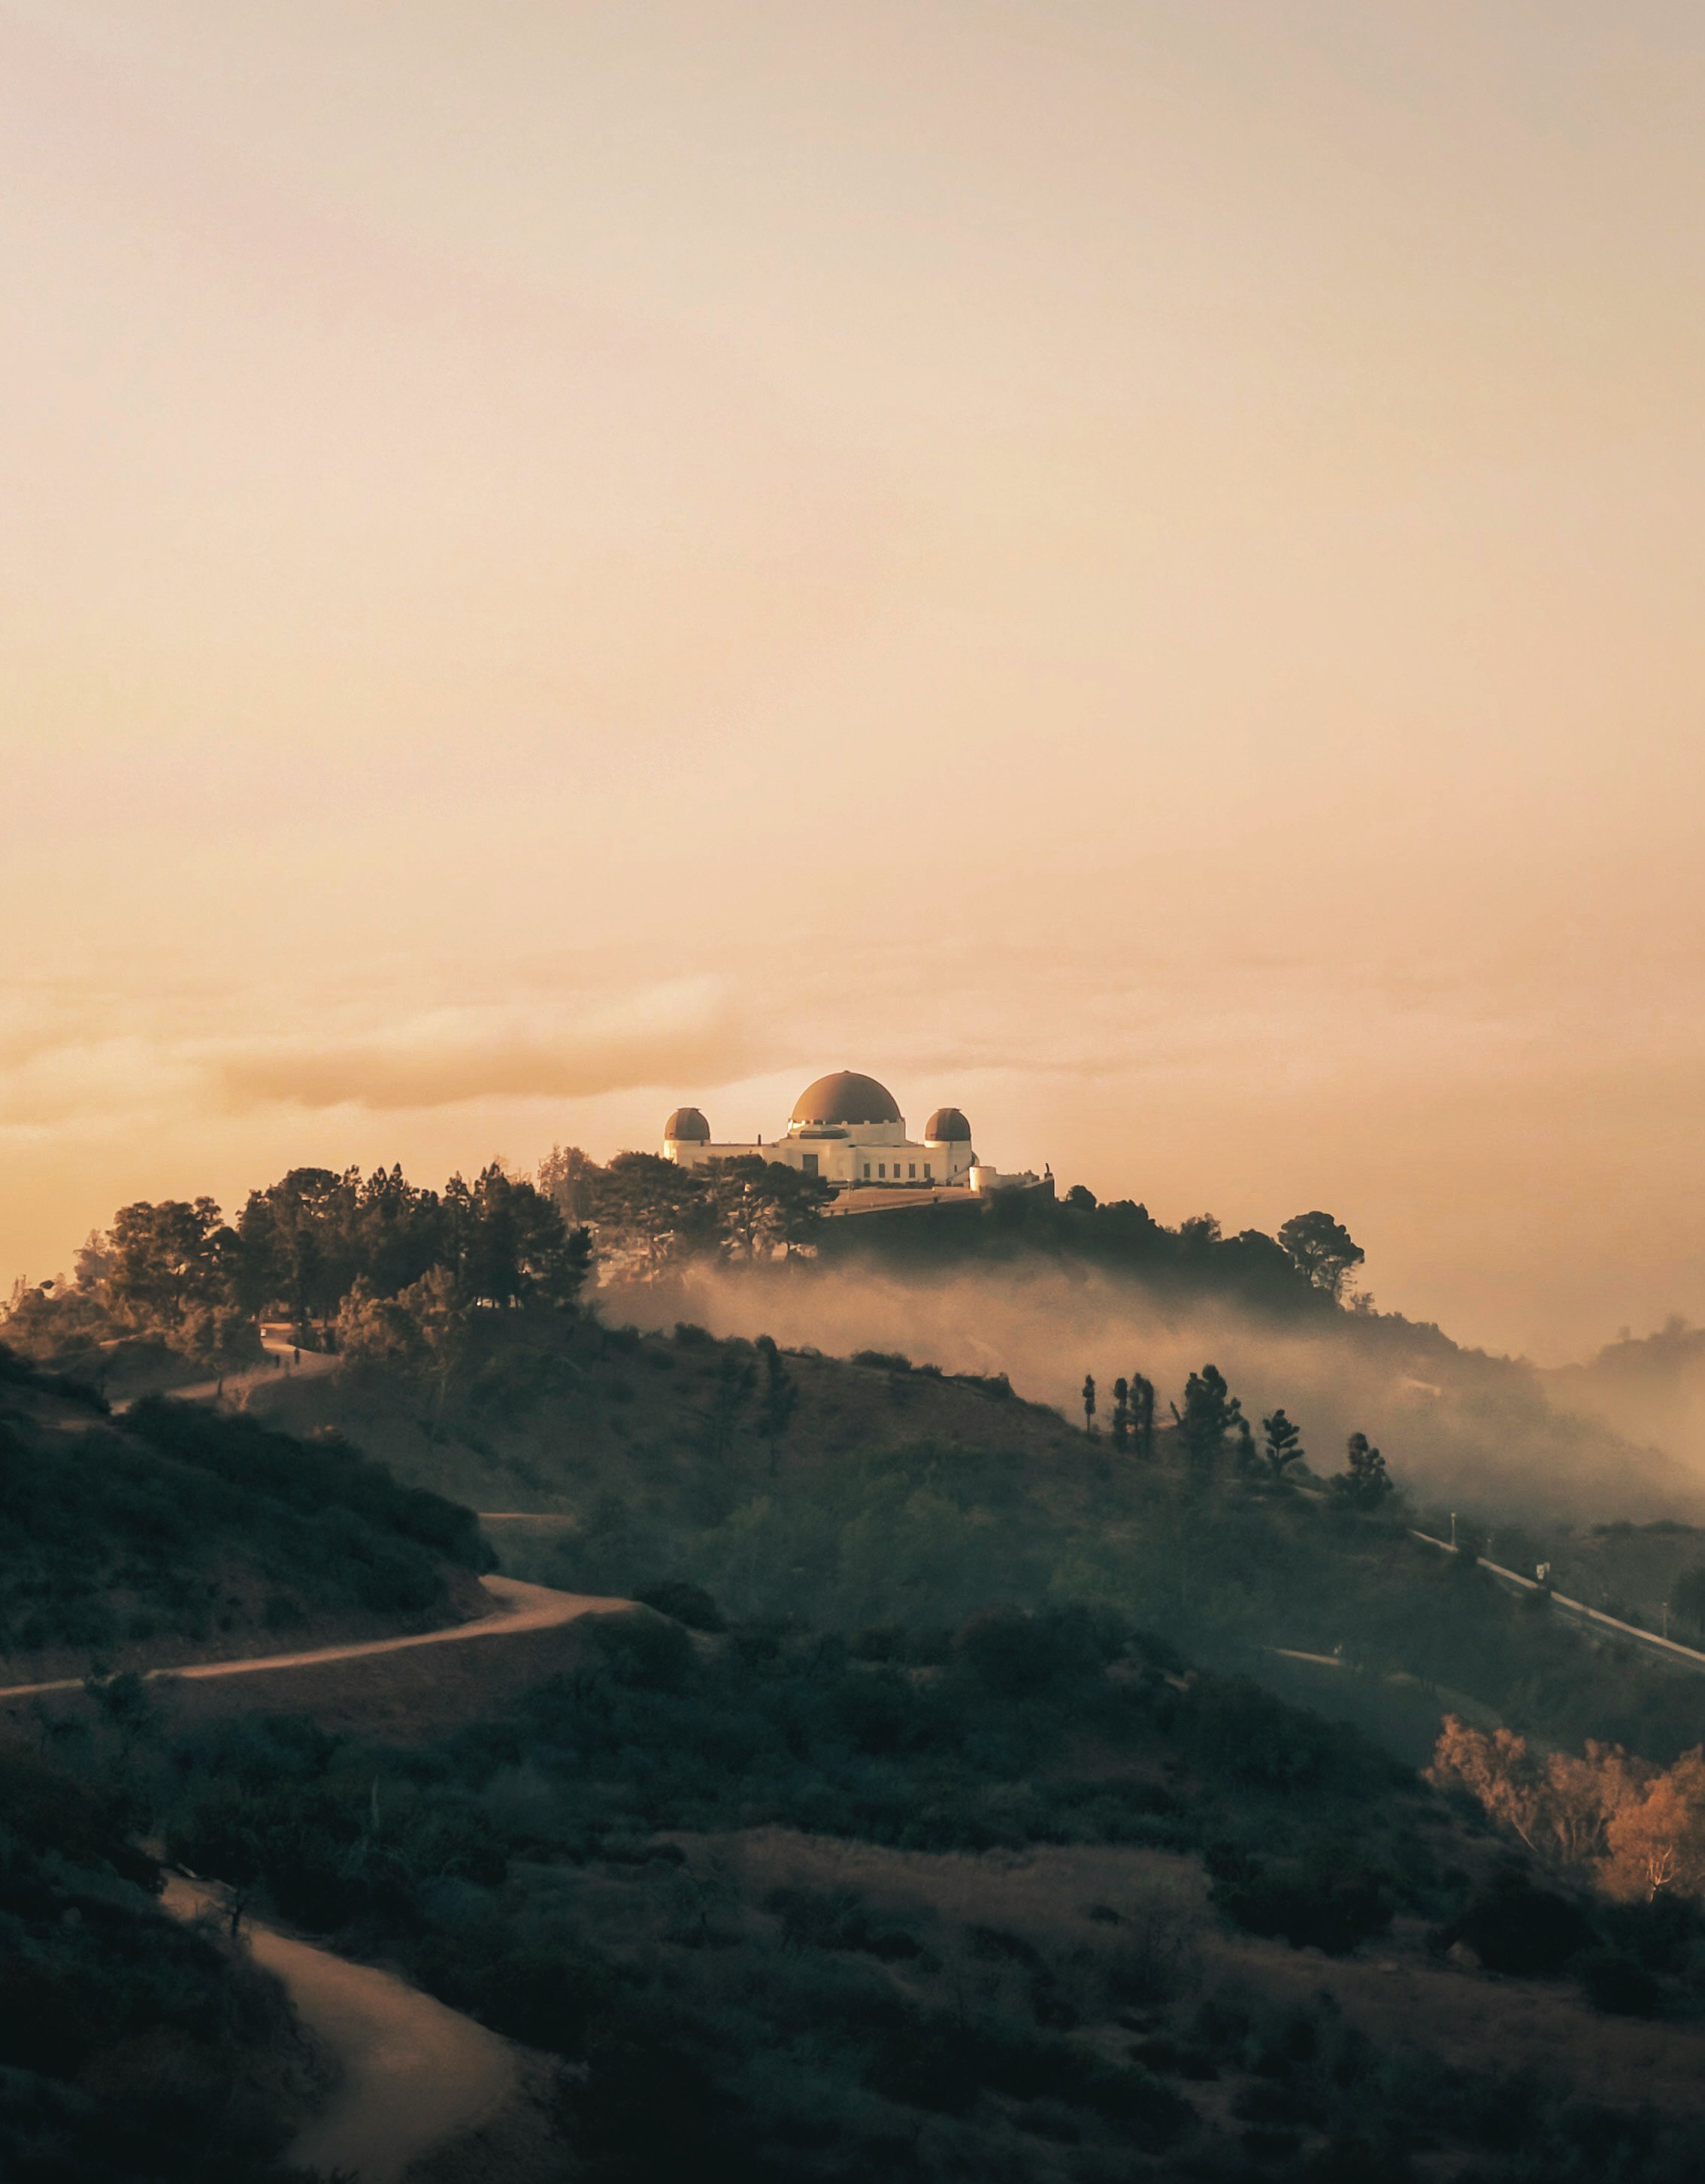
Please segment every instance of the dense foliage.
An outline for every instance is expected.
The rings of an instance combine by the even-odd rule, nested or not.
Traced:
[[[1315,1315],[1335,1309],[1351,1271],[1364,1256],[1338,1223],[1320,1212],[1297,1217],[1276,1238],[1252,1229],[1226,1236],[1216,1217],[1204,1213],[1168,1228],[1141,1205],[1125,1199],[1100,1205],[1088,1190],[1077,1186],[1060,1200],[1039,1190],[1000,1194],[978,1209],[945,1205],[909,1211],[905,1217],[826,1223],[819,1240],[820,1255],[835,1264],[898,1271],[1007,1268],[1027,1259],[1068,1262],[1144,1280],[1177,1295],[1210,1295],[1267,1311]]]
[[[187,1356],[234,1362],[259,1354],[257,1322],[270,1313],[290,1323],[299,1339],[330,1346],[349,1296],[409,1299],[410,1312],[434,1282],[459,1318],[472,1310],[536,1304],[571,1309],[589,1273],[592,1245],[587,1230],[570,1226],[550,1195],[493,1163],[469,1183],[454,1175],[441,1193],[412,1186],[397,1167],[362,1178],[358,1170],[294,1169],[270,1188],[252,1192],[234,1224],[225,1223],[213,1199],[136,1204],[119,1210],[109,1232],[92,1235],[79,1255],[75,1284],[19,1288],[6,1323],[10,1338],[35,1351],[85,1357],[98,1369],[98,1343],[116,1334],[157,1339]]]
[[[478,1570],[491,1561],[471,1513],[419,1488],[404,1485],[334,1435],[302,1441],[257,1424],[160,1398],[145,1398],[120,1419],[103,1418],[93,1397],[71,1396],[0,1353],[0,1491],[7,1517],[0,1533],[0,1649],[11,1654],[57,1645],[102,1652],[130,1642],[170,1637],[200,1642],[237,1621],[256,1618],[284,1631],[313,1613],[359,1609],[393,1618],[442,1616],[449,1604],[446,1565]],[[57,1399],[62,1416],[42,1415],[43,1399]]]
[[[299,1340],[447,1370],[471,1310],[539,1305],[572,1309],[597,1260],[604,1279],[650,1279],[706,1259],[750,1267],[805,1252],[834,1262],[867,1254],[888,1262],[928,1266],[1042,1255],[1167,1281],[1182,1294],[1201,1290],[1284,1310],[1334,1308],[1362,1251],[1329,1214],[1297,1215],[1276,1239],[1250,1230],[1229,1240],[1206,1214],[1169,1230],[1128,1201],[1102,1207],[1080,1186],[1057,1204],[1050,1190],[910,1212],[904,1222],[825,1222],[833,1192],[824,1181],[755,1154],[683,1167],[649,1152],[621,1152],[602,1167],[576,1149],[554,1148],[533,1181],[493,1162],[469,1182],[456,1174],[440,1193],[410,1184],[399,1170],[298,1168],[250,1196],[231,1223],[211,1197],[128,1205],[79,1252],[74,1281],[18,1284],[5,1315],[10,1340],[36,1354],[89,1357],[116,1336],[161,1341],[182,1357],[231,1363],[258,1356],[258,1323],[270,1314],[289,1323]]]
[[[1429,1922],[1440,1952],[1457,1943],[1583,1986],[1601,2007],[1692,2009],[1705,1984],[1698,1932],[1604,1922],[1499,1863],[1410,1774],[1362,1741],[1241,1680],[1195,1673],[1166,1646],[1110,1616],[984,1608],[954,1630],[894,1629],[847,1643],[795,1623],[736,1621],[710,1635],[643,1612],[597,1624],[585,1666],[533,1691],[510,1714],[413,1752],[343,1746],[305,1721],[251,1719],[203,1730],[154,1756],[152,1794],[173,1852],[354,1951],[399,1962],[451,2004],[568,2062],[559,2115],[580,2175],[632,2184],[681,2172],[727,2180],[1067,2176],[1090,2184],[1154,2174],[1230,2175],[1323,2142],[1319,2176],[1401,2178],[1408,2152],[1447,2150],[1486,2180],[1531,2176],[1681,2178],[1684,2153],[1654,2122],[1569,2102],[1532,2083],[1381,2050],[1326,2003],[1284,2003],[1216,1975],[1202,1945],[1214,1914],[1187,1877],[1205,1866],[1219,1917],[1249,1932],[1343,1957],[1382,1939],[1396,1912]],[[1017,1858],[1062,1860],[1051,1910],[1008,1922],[958,1900],[976,1874],[991,1886]],[[1160,1855],[1156,1877],[1095,1901],[1072,1892],[1074,1851],[1108,1844]],[[870,1846],[856,1864],[811,1852],[833,1838]],[[727,1623],[702,1593],[682,1597],[699,1625]]]
[[[14,2184],[260,2184],[287,2133],[275,2086],[291,2022],[281,1990],[209,1929],[181,1924],[156,1906],[157,1869],[131,1847],[117,1805],[53,1763],[17,1750],[0,1752],[0,2174]]]

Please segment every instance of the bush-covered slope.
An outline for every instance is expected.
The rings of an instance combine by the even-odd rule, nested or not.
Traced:
[[[442,1405],[437,1388],[381,1368],[350,1368],[277,1390],[278,1416],[300,1432],[335,1425],[408,1477],[495,1510],[555,1513],[553,1526],[492,1525],[491,1535],[515,1573],[576,1590],[630,1596],[671,1577],[705,1585],[738,1615],[798,1614],[850,1635],[889,1623],[947,1627],[990,1601],[1108,1607],[1166,1635],[1196,1658],[1272,1677],[1292,1674],[1269,1648],[1323,1653],[1346,1665],[1317,1674],[1313,1703],[1345,1706],[1418,1759],[1430,1747],[1441,1713],[1466,1699],[1560,1740],[1613,1736],[1663,1761],[1705,1737],[1705,1683],[1607,1650],[1408,1535],[1409,1518],[1395,1503],[1367,1513],[1328,1487],[1288,1490],[1240,1462],[1234,1438],[1204,1477],[1164,1427],[1148,1457],[1017,1397],[1001,1379],[942,1375],[872,1353],[849,1362],[716,1340],[689,1326],[666,1338],[583,1323],[575,1329],[491,1317]],[[772,1362],[788,1383],[780,1421],[770,1401]]]
[[[336,1435],[298,1441],[246,1418],[229,1418],[159,1397],[145,1398],[121,1418],[105,1416],[98,1397],[6,1357],[0,1369],[0,1646],[12,1680],[27,1681],[48,1654],[161,1660],[279,1649],[311,1623],[370,1625],[450,1617],[472,1574],[491,1561],[471,1513],[416,1487],[403,1485]]]
[[[210,1932],[170,1919],[157,1906],[158,1869],[130,1843],[118,1804],[48,1761],[10,1748],[0,1752],[0,2176],[14,2184],[262,2184],[289,2133],[288,2064],[293,2021],[279,1986]]]
[[[170,1843],[198,1868],[260,1891],[289,1916],[394,1962],[457,2007],[563,2059],[559,2116],[574,2171],[600,2182],[1002,2177],[1012,2184],[1285,2177],[1685,2178],[1698,2113],[1697,2014],[1705,2000],[1705,1933],[1687,1907],[1610,1911],[1562,1896],[1459,1811],[1354,1734],[1286,1706],[1245,1680],[1196,1674],[1160,1643],[1112,1617],[983,1612],[950,1635],[894,1630],[856,1648],[800,1624],[737,1622],[694,1632],[644,1613],[599,1623],[579,1672],[435,1748],[342,1748],[300,1721],[222,1724],[158,1756],[160,1817]],[[1555,2083],[1555,2064],[1596,2050],[1594,2099]],[[713,1602],[677,1587],[670,1597],[696,1626],[723,1622]]]

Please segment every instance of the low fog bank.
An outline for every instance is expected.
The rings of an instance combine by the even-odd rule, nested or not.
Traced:
[[[1589,1362],[1546,1371],[1539,1376],[1554,1405],[1608,1422],[1623,1433],[1663,1447],[1691,1473],[1705,1474],[1705,1330],[1674,1317],[1654,1334],[1637,1340],[1625,1334]]]
[[[1608,1395],[1587,1402],[1527,1363],[1461,1350],[1435,1329],[1381,1314],[1323,1316],[1318,1323],[1286,1328],[1217,1301],[1164,1296],[1124,1279],[1038,1262],[988,1274],[917,1277],[806,1264],[761,1270],[698,1268],[673,1284],[605,1292],[610,1313],[653,1329],[690,1319],[722,1335],[771,1334],[784,1346],[810,1346],[835,1356],[865,1348],[899,1352],[950,1372],[1007,1373],[1017,1392],[1081,1421],[1079,1392],[1086,1372],[1096,1378],[1105,1428],[1116,1377],[1142,1373],[1156,1383],[1162,1417],[1191,1371],[1210,1359],[1224,1373],[1253,1422],[1281,1404],[1301,1425],[1309,1462],[1322,1474],[1340,1469],[1347,1435],[1363,1430],[1383,1449],[1394,1475],[1418,1502],[1493,1516],[1552,1516],[1571,1522],[1705,1517],[1705,1476],[1646,1436],[1642,1411],[1623,1417]],[[1701,1336],[1700,1391],[1705,1398],[1705,1336]]]

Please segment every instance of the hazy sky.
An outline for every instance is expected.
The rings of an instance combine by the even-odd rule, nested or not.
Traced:
[[[428,1180],[499,1153],[652,1145],[669,1106],[695,1100],[721,1135],[777,1131],[805,1078],[843,1062],[883,1076],[914,1122],[944,1099],[970,1112],[983,1156],[1241,1228],[1324,1205],[1364,1242],[1379,1301],[1549,1359],[1705,1301],[1701,957],[1705,433],[1705,14],[1695,5],[1539,0],[0,0],[0,1276],[48,1273],[122,1201],[210,1190],[229,1205],[292,1163],[402,1161]]]

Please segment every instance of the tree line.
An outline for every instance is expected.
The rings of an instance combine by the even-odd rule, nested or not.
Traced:
[[[1283,1486],[1310,1475],[1300,1428],[1280,1407],[1260,1421],[1262,1438],[1257,1446],[1252,1424],[1218,1368],[1210,1362],[1189,1376],[1182,1404],[1169,1405],[1189,1479],[1203,1488],[1229,1470],[1244,1478]],[[1114,1379],[1110,1435],[1115,1448],[1151,1460],[1155,1450],[1156,1390],[1152,1382],[1139,1373]],[[1349,1507],[1369,1511],[1379,1508],[1395,1490],[1381,1452],[1358,1430],[1347,1441],[1345,1469],[1329,1481],[1331,1491]],[[1094,1373],[1086,1373],[1081,1393],[1086,1433],[1098,1432],[1099,1395]]]
[[[455,1348],[467,1313],[482,1309],[577,1308],[597,1262],[607,1274],[640,1279],[706,1256],[744,1262],[799,1251],[810,1242],[829,1190],[822,1181],[752,1155],[687,1170],[650,1153],[622,1153],[601,1167],[577,1149],[554,1148],[532,1178],[493,1162],[469,1181],[458,1173],[439,1191],[411,1184],[401,1170],[299,1167],[249,1197],[232,1220],[211,1197],[132,1203],[85,1241],[71,1280],[17,1284],[5,1318],[8,1338],[37,1354],[86,1348],[117,1336],[159,1341],[192,1358],[235,1362],[258,1354],[260,1321],[285,1323],[300,1342],[392,1362],[439,1366]]]
[[[431,1364],[469,1311],[538,1307],[573,1311],[594,1272],[615,1282],[656,1281],[695,1262],[751,1265],[821,1251],[832,1232],[878,1224],[823,1222],[833,1193],[826,1181],[754,1154],[685,1167],[652,1153],[624,1151],[600,1166],[578,1148],[554,1146],[532,1178],[493,1162],[469,1181],[457,1173],[439,1191],[411,1184],[398,1165],[372,1171],[299,1167],[249,1197],[231,1220],[211,1197],[132,1203],[86,1240],[70,1280],[17,1284],[4,1318],[9,1340],[41,1356],[126,1336],[160,1341],[193,1359],[237,1361],[258,1351],[258,1323],[270,1316],[290,1326],[302,1342]],[[1292,1287],[1336,1301],[1362,1252],[1339,1223],[1323,1212],[1295,1217],[1275,1238],[1222,1239],[1208,1217],[1162,1231],[1138,1207],[1140,1220],[1188,1256],[1206,1251],[1284,1268]],[[1050,1200],[1025,1222],[1057,1214],[1093,1242],[1131,1229],[1130,1208],[1101,1208],[1079,1187],[1057,1208]],[[1154,1393],[1139,1376],[1115,1401],[1114,1436],[1151,1446]],[[999,1202],[968,1227],[993,1231],[1007,1220]],[[897,1225],[928,1223],[928,1208]]]

